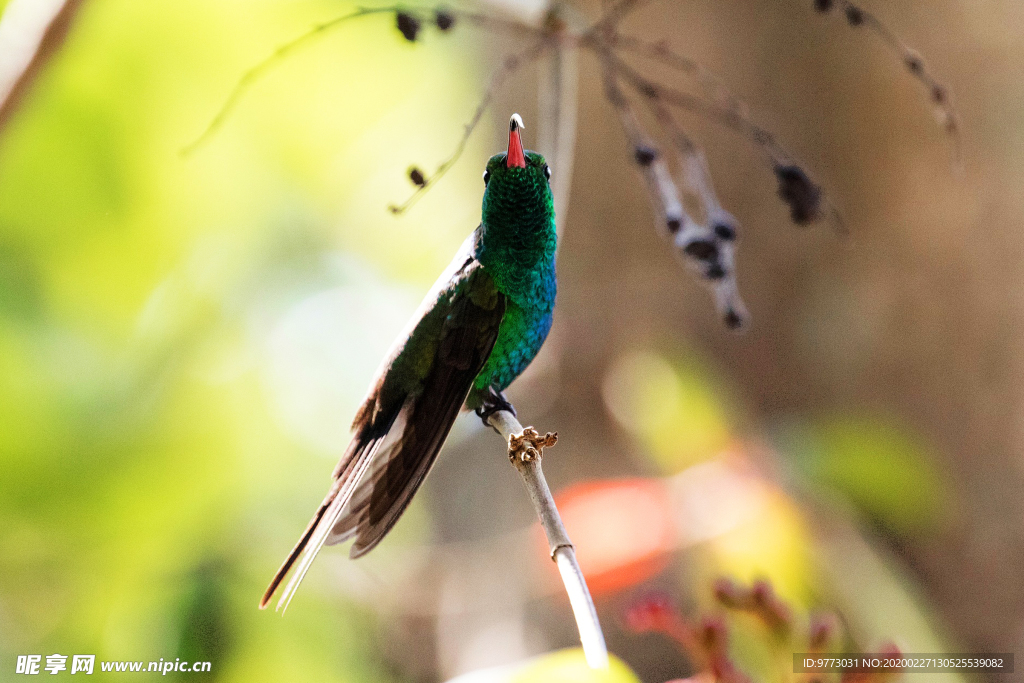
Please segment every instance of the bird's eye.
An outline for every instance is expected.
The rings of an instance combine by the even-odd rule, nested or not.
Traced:
[[[483,174],[483,180],[486,186],[490,176],[490,172],[489,170],[485,170]]]
[[[543,172],[546,178],[546,179],[550,180],[551,176],[551,170],[550,168],[546,163],[543,167]]]

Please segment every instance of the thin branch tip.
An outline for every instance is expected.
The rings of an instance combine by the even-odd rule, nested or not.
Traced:
[[[590,592],[576,556],[574,547],[566,531],[543,473],[541,459],[543,448],[553,446],[557,441],[557,433],[549,432],[542,436],[532,427],[523,427],[516,417],[514,407],[499,393],[495,392],[488,404],[476,410],[485,424],[493,428],[506,441],[509,458],[521,475],[549,544],[551,558],[556,564],[572,608],[585,657],[589,666],[594,669],[607,669],[609,662],[607,647]]]

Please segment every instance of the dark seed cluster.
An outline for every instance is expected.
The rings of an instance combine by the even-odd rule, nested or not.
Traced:
[[[821,216],[822,194],[821,188],[811,180],[799,166],[793,165],[778,164],[773,168],[779,184],[778,195],[790,208],[792,221],[798,225],[809,225]]]
[[[634,151],[634,160],[642,167],[649,167],[657,157],[657,151],[647,146],[637,146]]]
[[[400,10],[395,13],[396,25],[399,31],[407,41],[414,42],[418,40],[422,27],[422,22],[419,16],[410,12]],[[448,32],[456,25],[456,15],[450,10],[440,7],[433,12],[433,24],[442,32]]]
[[[849,24],[854,27],[862,25],[865,20],[865,14],[861,9],[853,5],[847,5],[846,10],[846,17]]]
[[[745,321],[742,315],[734,309],[728,308],[724,316],[724,322],[729,329],[734,330],[739,330],[745,325]]]
[[[446,32],[452,28],[455,24],[455,15],[449,11],[444,9],[438,9],[435,13],[435,24],[440,31]]]
[[[411,167],[408,172],[408,177],[413,184],[421,188],[426,186],[426,179],[422,170],[417,167]]]
[[[396,26],[406,40],[410,42],[415,42],[419,34],[421,27],[421,21],[415,16],[407,12],[401,11],[396,13]]]
[[[905,69],[926,88],[931,102],[936,108],[939,121],[947,133],[954,138],[955,154],[959,157],[959,133],[958,118],[946,90],[929,71],[925,62],[917,52],[910,47],[874,15],[856,5],[850,0],[813,0],[813,8],[820,13],[828,13],[834,8],[840,8],[849,26],[856,28],[864,27],[873,32],[897,55]]]
[[[683,247],[684,252],[688,255],[700,261],[709,262],[717,262],[719,253],[714,240],[710,239],[693,239]]]
[[[844,13],[851,26],[858,26],[864,23],[866,17],[864,11],[851,3],[839,1],[844,7]],[[838,0],[814,0],[813,5],[816,12],[823,13],[829,13],[836,5]]]
[[[724,241],[730,242],[736,240],[737,232],[735,226],[721,221],[713,226],[713,231],[718,238]]]
[[[922,60],[919,55],[911,53],[905,57],[904,62],[908,70],[913,74],[918,75],[922,73],[924,69],[924,65]]]
[[[746,324],[746,312],[738,294],[735,272],[735,252],[738,229],[735,219],[722,208],[711,206],[706,224],[701,224],[690,219],[686,220],[684,228],[676,233],[673,240],[675,246],[689,268],[697,274],[714,293],[718,309],[725,325],[732,330],[738,330]]]

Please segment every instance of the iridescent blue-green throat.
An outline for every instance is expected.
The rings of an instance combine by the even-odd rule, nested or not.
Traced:
[[[483,200],[482,223],[478,229],[473,254],[494,280],[497,287],[506,297],[505,311],[494,348],[474,383],[470,398],[471,407],[476,407],[480,393],[490,388],[501,392],[521,373],[537,354],[551,327],[556,291],[555,255],[557,242],[553,199],[549,184],[550,170],[541,154],[526,150],[523,157],[524,166],[507,166],[507,154],[497,154],[489,160],[485,174],[487,185]]]

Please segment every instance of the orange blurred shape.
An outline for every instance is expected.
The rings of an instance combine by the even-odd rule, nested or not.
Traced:
[[[639,584],[666,568],[677,538],[667,487],[660,480],[631,478],[580,483],[562,490],[555,498],[570,538],[574,545],[581,568],[592,592],[596,595],[608,594]]]

